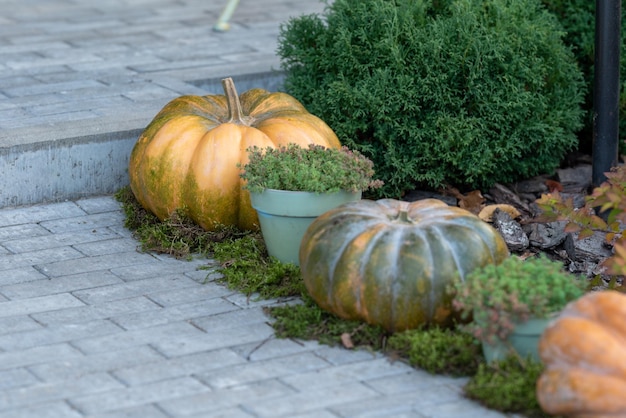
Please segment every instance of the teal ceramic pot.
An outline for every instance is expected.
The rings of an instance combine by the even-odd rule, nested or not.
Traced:
[[[484,357],[488,363],[490,362],[502,360],[513,350],[523,358],[530,357],[537,362],[541,362],[538,352],[538,346],[541,335],[548,325],[557,315],[552,315],[547,318],[532,318],[523,323],[516,324],[514,329],[505,342],[499,341],[493,344],[483,343],[482,345]]]
[[[329,210],[337,207],[344,203],[361,199],[362,192],[355,193],[343,191],[325,194],[295,191],[288,191],[267,189],[260,193],[250,193],[252,206],[257,212],[261,230],[269,255],[273,256],[283,263],[292,263],[299,266],[299,249],[302,238],[309,225],[319,216]]]

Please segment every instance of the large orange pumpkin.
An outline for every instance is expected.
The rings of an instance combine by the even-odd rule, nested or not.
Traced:
[[[184,96],[174,99],[161,110],[140,136],[130,156],[129,171],[131,189],[141,205],[161,219],[166,219],[175,209],[186,208],[190,217],[208,231],[219,225],[235,225],[242,229],[257,229],[257,216],[251,206],[248,191],[243,189],[237,165],[248,162],[246,149],[251,146],[274,147],[294,143],[305,147],[312,144],[338,148],[340,143],[333,131],[322,120],[311,114],[294,97],[282,92],[271,93],[262,89],[252,89],[238,96],[232,78],[223,79],[224,95]]]
[[[539,353],[545,368],[537,383],[537,399],[542,408],[548,413],[580,418],[609,418],[626,417],[626,296],[615,291],[600,291],[590,293],[571,303],[563,310],[558,318],[544,331],[539,344]]]
[[[362,200],[344,204],[321,215],[308,228],[302,240],[299,255],[300,267],[305,285],[309,293],[319,306],[345,319],[360,320],[382,326],[392,332],[415,328],[423,324],[450,325],[453,320],[452,297],[447,288],[458,275],[462,278],[475,269],[490,263],[500,264],[509,254],[507,246],[499,232],[467,210],[449,206],[439,200],[427,199],[411,203],[392,199]]]

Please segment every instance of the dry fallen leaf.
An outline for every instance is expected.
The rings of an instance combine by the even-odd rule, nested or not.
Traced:
[[[459,206],[460,207],[473,213],[478,214],[481,210],[485,201],[485,199],[482,194],[479,190],[475,190],[468,193],[461,198],[460,197]]]
[[[545,185],[547,186],[550,193],[558,192],[562,192],[563,191],[563,187],[561,183],[557,181],[549,179],[545,181]]]
[[[514,219],[522,215],[515,207],[508,204],[493,204],[486,206],[480,211],[478,215],[483,221],[488,222],[493,222],[493,214],[497,208],[507,213]]]
[[[341,341],[344,347],[348,349],[350,349],[354,348],[354,344],[351,339],[351,335],[348,333],[342,333],[341,336]]]

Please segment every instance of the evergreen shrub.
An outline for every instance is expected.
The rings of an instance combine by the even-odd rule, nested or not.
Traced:
[[[591,152],[593,121],[592,113],[593,107],[593,100],[595,49],[595,17],[596,1],[590,0],[542,0],[542,2],[550,11],[554,13],[566,33],[564,40],[566,44],[571,46],[585,79],[585,100],[583,108],[586,112],[584,126],[579,135],[580,139],[580,147]],[[626,26],[622,23],[621,28],[620,81],[620,99],[619,106],[620,120],[619,124],[620,132],[620,150],[622,154],[626,152],[626,106],[626,48],[624,42],[626,31]],[[626,7],[622,7],[622,22],[626,14]]]
[[[572,52],[564,43],[556,18],[535,0],[336,0],[320,15],[305,15],[291,19],[280,27],[278,52],[286,77],[285,86],[288,92],[303,102],[309,111],[325,120],[335,131],[344,145],[361,152],[374,161],[377,174],[386,183],[377,193],[382,196],[395,197],[418,184],[438,187],[447,183],[475,188],[487,187],[496,182],[508,182],[554,170],[566,152],[577,145],[576,131],[580,128],[583,79]]]

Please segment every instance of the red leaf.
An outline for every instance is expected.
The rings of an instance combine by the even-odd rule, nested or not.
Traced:
[[[563,191],[563,187],[561,183],[557,181],[549,179],[545,181],[545,185],[547,186],[550,193],[557,192],[561,192]]]

